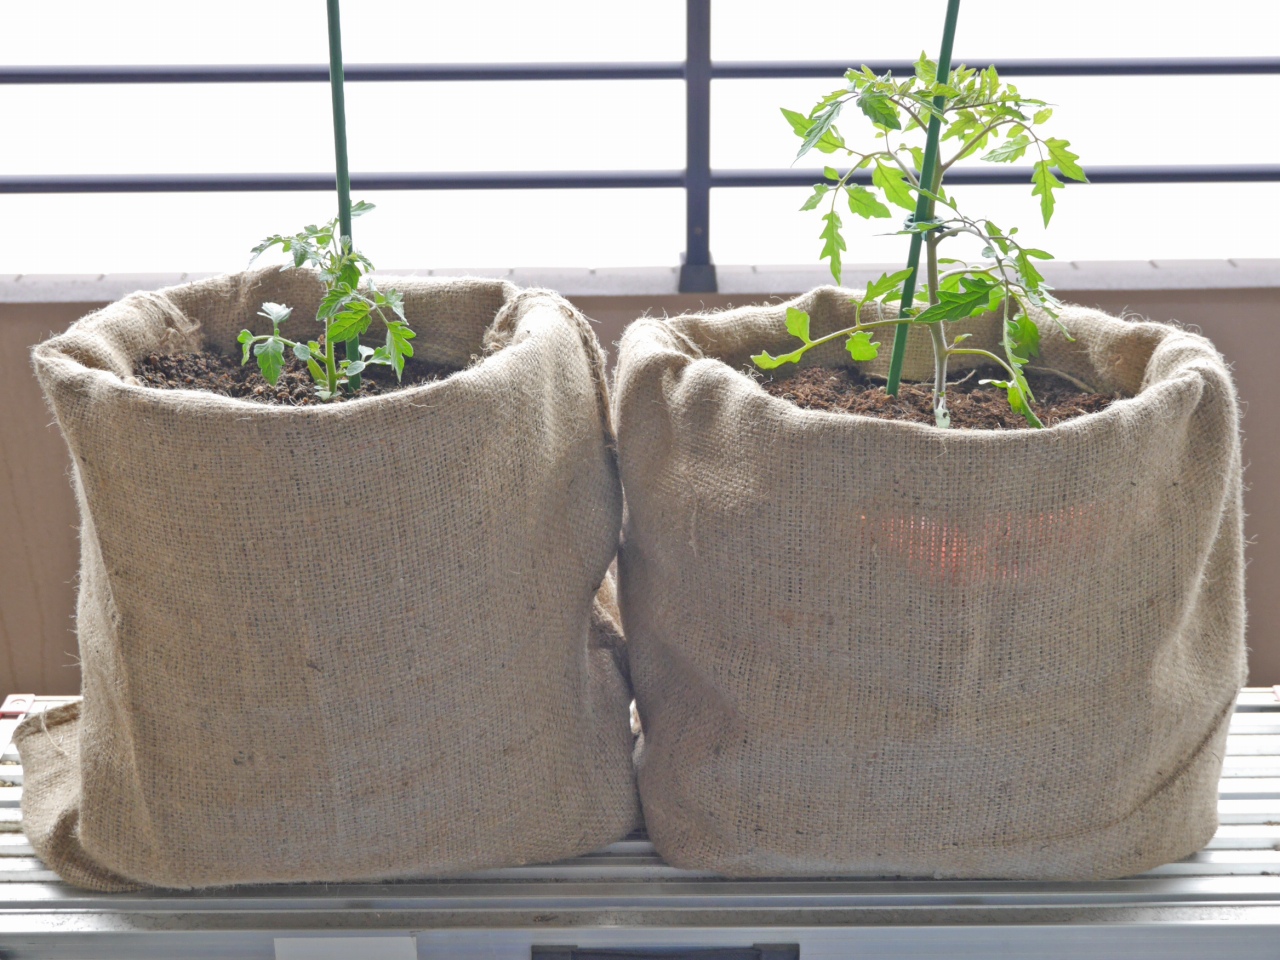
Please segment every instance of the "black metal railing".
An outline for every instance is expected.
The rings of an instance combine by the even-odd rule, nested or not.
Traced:
[[[717,281],[710,248],[710,191],[714,188],[812,185],[816,174],[806,169],[713,170],[710,164],[710,88],[712,79],[837,78],[850,64],[841,62],[713,62],[710,55],[710,0],[686,0],[686,60],[677,62],[478,64],[349,64],[343,75],[350,82],[602,80],[683,79],[686,87],[686,164],[683,170],[507,172],[354,173],[351,186],[359,191],[608,188],[682,188],[686,196],[686,243],[679,285],[681,292],[715,292]],[[0,194],[322,191],[335,187],[332,174],[0,175]],[[0,67],[0,85],[59,84],[298,83],[329,81],[327,65],[65,66]],[[1280,57],[1069,59],[1007,59],[996,62],[1002,76],[1155,76],[1280,74]],[[1280,182],[1280,164],[1215,164],[1207,165],[1089,165],[1088,174],[1093,184]],[[1030,182],[1029,171],[1018,168],[964,169],[948,172],[950,183],[997,184]],[[887,60],[868,64],[877,72],[911,73],[911,61]]]

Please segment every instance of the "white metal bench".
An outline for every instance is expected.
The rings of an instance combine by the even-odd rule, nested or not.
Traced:
[[[1220,830],[1203,852],[1132,878],[1098,883],[841,879],[732,881],[668,867],[640,835],[593,854],[551,865],[485,871],[457,879],[390,883],[274,886],[188,893],[150,892],[105,895],[80,891],[63,883],[37,859],[20,831],[21,768],[10,740],[17,718],[0,722],[0,960],[27,958],[257,957],[290,960],[421,958],[528,960],[535,949],[547,960],[612,956],[716,957],[696,951],[726,947],[719,957],[886,958],[1079,958],[1267,960],[1280,959],[1280,699],[1274,689],[1244,690],[1233,719],[1220,793]],[[64,698],[35,698],[35,711],[68,701]]]

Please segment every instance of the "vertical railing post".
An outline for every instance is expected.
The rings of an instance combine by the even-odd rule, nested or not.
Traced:
[[[715,292],[717,288],[715,268],[711,261],[709,245],[709,204],[711,180],[710,157],[710,95],[711,73],[710,38],[711,27],[710,0],[686,0],[687,23],[685,77],[686,87],[686,249],[679,279],[679,292]]]

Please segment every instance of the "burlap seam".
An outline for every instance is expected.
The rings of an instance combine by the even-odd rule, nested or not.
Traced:
[[[608,433],[611,449],[616,443],[608,394],[607,362],[595,333],[585,315],[555,291],[539,288],[532,288],[521,291],[511,298],[499,311],[490,327],[484,332],[481,360],[502,350],[511,343],[519,321],[531,306],[553,304],[574,325],[587,358],[596,390],[599,409]]]
[[[105,594],[104,603],[108,613],[107,629],[117,637],[120,615],[112,579],[106,567],[95,523],[87,507],[81,510],[82,523],[94,526],[93,538],[104,573],[100,585]],[[129,748],[126,753],[134,782],[143,782],[138,762],[138,733],[134,711],[125,707],[121,712],[125,718],[123,725]],[[146,839],[152,850],[162,850],[153,813],[146,795],[137,796],[137,806],[145,823]],[[112,682],[113,694],[123,704],[132,703],[132,677],[125,671]],[[81,846],[86,857],[91,857],[101,864],[105,864],[105,858],[91,849],[92,843],[86,843],[83,831],[79,831]],[[83,711],[78,709],[75,717],[77,724],[83,722]],[[125,877],[122,872],[108,867],[116,876]],[[167,858],[164,862],[167,870],[172,864]],[[87,504],[88,495],[80,485]],[[69,442],[71,435],[63,431]],[[126,877],[131,882],[142,882]],[[151,389],[139,385],[138,389]]]
[[[135,295],[139,301],[152,304],[160,310],[166,325],[165,342],[159,349],[168,348],[174,338],[172,334],[190,335],[199,329],[199,323],[187,316],[169,296],[162,292],[141,291]],[[128,382],[138,382],[136,377],[123,378]]]
[[[684,350],[688,357],[693,360],[707,359],[706,354],[693,339],[673,325],[675,321],[691,316],[700,316],[693,313],[684,313],[674,317],[654,318],[654,322],[658,323]]]

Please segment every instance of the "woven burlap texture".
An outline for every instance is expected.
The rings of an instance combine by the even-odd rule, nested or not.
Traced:
[[[849,875],[1090,879],[1131,874],[1199,850],[1216,831],[1219,772],[1230,713],[1245,671],[1240,447],[1237,400],[1228,369],[1208,340],[1170,325],[1124,321],[1074,305],[1061,316],[1075,342],[1042,321],[1043,363],[1122,397],[1105,410],[1045,430],[973,431],[806,410],[768,394],[743,369],[750,353],[793,349],[783,321],[787,305],[812,311],[815,334],[851,322],[848,294],[828,287],[786,304],[635,322],[621,340],[614,411],[627,509],[619,558],[620,603],[633,685],[645,733],[635,756],[649,836],[669,864],[731,875]],[[981,343],[999,332],[990,318],[971,323]],[[927,357],[928,335],[913,330],[912,356]],[[839,363],[842,343],[825,355]]]
[[[626,835],[637,819],[626,684],[616,661],[617,637],[593,599],[616,549],[621,503],[600,348],[584,317],[556,295],[479,279],[400,281],[418,357],[464,369],[442,381],[345,403],[298,408],[140,386],[131,375],[135,359],[156,351],[234,350],[237,331],[267,323],[254,315],[264,300],[294,306],[295,336],[307,334],[323,288],[309,272],[264,270],[132,296],[82,320],[34,350],[34,366],[71,451],[83,542],[77,618],[84,705],[26,721],[16,736],[25,766],[24,823],[37,854],[73,884],[107,890],[134,884],[187,888],[251,882],[364,880],[442,874],[569,857]]]

